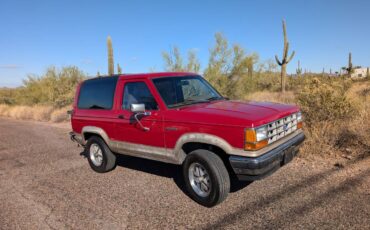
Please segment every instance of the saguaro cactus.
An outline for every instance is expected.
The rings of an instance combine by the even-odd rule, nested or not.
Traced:
[[[358,66],[353,66],[352,63],[352,55],[350,51],[348,58],[348,66],[346,67],[342,67],[342,69],[346,71],[349,78],[350,76],[351,78],[351,74],[355,71],[354,70],[362,67]]]
[[[108,73],[109,75],[113,75],[114,73],[114,65],[113,54],[112,41],[110,36],[108,36],[107,41],[108,58]]]
[[[289,45],[289,44],[286,31],[286,24],[284,19],[282,23],[283,25],[284,44],[284,46],[283,55],[281,61],[279,59],[277,55],[275,55],[275,57],[277,64],[281,66],[281,89],[284,94],[285,91],[286,71],[286,67],[289,62],[291,61],[295,54],[295,52],[294,50],[288,59]]]
[[[122,69],[119,64],[118,62],[117,65],[117,72],[118,74],[122,74]]]
[[[370,78],[370,72],[369,67],[367,67],[366,76],[368,78]]]
[[[302,73],[302,69],[300,65],[300,61],[298,59],[298,66],[296,70],[296,73],[299,77]]]

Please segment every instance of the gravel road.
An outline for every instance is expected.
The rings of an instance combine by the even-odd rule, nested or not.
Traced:
[[[211,209],[203,207],[192,201],[185,192],[179,167],[147,160],[122,156],[118,157],[119,165],[112,172],[101,174],[93,172],[89,167],[86,159],[80,155],[82,148],[78,148],[68,138],[68,125],[54,125],[42,123],[0,119],[0,229],[175,229],[303,229],[370,229],[370,158],[348,161],[341,167],[336,167],[331,162],[320,159],[308,161],[298,158],[266,179],[248,184],[234,185],[232,191],[226,201]]]

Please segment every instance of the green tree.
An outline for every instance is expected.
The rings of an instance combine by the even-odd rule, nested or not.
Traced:
[[[113,52],[112,41],[110,36],[108,36],[107,41],[108,58],[108,75],[113,75],[114,73],[114,65]]]
[[[256,56],[252,55],[248,56],[242,47],[238,45],[234,45],[230,47],[226,38],[220,33],[216,33],[215,36],[216,43],[213,48],[210,49],[210,55],[208,65],[204,72],[205,78],[220,92],[225,96],[232,98],[238,98],[243,92],[245,84],[246,76],[248,76],[248,70],[251,70],[251,63],[255,63]]]
[[[175,46],[171,48],[169,52],[165,52],[167,51],[162,52],[162,56],[165,63],[165,69],[166,71],[175,72],[182,72],[184,71],[189,72],[193,72],[198,73],[200,70],[200,63],[194,50],[190,50],[188,53],[187,59],[187,63],[184,63],[182,56],[178,47]]]
[[[188,50],[188,59],[186,71],[190,72],[199,73],[200,69],[200,64],[199,59],[198,59],[195,51],[194,50],[190,50],[189,52]]]
[[[171,48],[169,52],[164,51],[163,53],[162,51],[162,56],[164,60],[165,64],[165,68],[167,72],[168,71],[179,72],[184,71],[183,60],[182,58],[179,50],[178,47],[175,46]]]

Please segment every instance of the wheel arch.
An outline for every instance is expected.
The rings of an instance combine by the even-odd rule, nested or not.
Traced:
[[[179,138],[177,142],[174,150],[175,154],[179,155],[181,163],[182,163],[188,153],[197,149],[206,149],[213,152],[221,157],[225,159],[232,150],[233,149],[229,143],[223,139],[217,136],[209,134],[199,133],[188,133],[190,134],[185,134]]]
[[[109,138],[105,131],[101,128],[93,126],[84,126],[81,133],[82,134],[83,140],[86,143],[88,139],[92,136],[98,136],[102,138],[108,145],[109,141]]]

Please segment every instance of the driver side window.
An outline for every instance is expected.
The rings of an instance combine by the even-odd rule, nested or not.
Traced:
[[[158,105],[150,91],[145,82],[127,82],[129,83],[125,83],[124,89],[123,98],[122,108],[125,110],[130,110],[131,103],[132,104],[145,104],[145,109],[148,110],[158,110]]]

